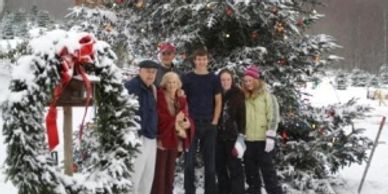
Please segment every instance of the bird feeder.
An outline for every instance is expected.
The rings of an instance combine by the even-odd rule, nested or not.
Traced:
[[[77,107],[88,106],[92,106],[94,101],[94,95],[92,95],[91,99],[90,99],[88,104],[86,104],[87,102],[87,92],[83,81],[81,77],[79,76],[74,76],[70,82],[61,95],[58,101],[57,102],[57,106],[61,106],[65,107],[66,106]],[[92,94],[94,94],[95,86],[100,81],[97,79],[90,79],[91,84]]]
[[[64,120],[63,132],[64,136],[64,166],[65,174],[72,175],[74,170],[73,165],[73,136],[72,138],[73,131],[72,127],[73,120],[72,107],[93,106],[95,94],[91,96],[91,99],[87,100],[87,91],[85,87],[84,82],[81,77],[82,76],[73,76],[73,77],[68,85],[65,89],[57,102],[57,106],[63,106]],[[94,94],[95,86],[99,81],[99,79],[94,79],[89,77],[91,84],[92,94]]]

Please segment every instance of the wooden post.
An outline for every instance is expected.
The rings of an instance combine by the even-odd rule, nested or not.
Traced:
[[[64,137],[64,171],[66,175],[72,176],[73,174],[73,151],[72,128],[72,107],[70,106],[65,106],[63,107],[64,117],[64,125],[63,129]]]

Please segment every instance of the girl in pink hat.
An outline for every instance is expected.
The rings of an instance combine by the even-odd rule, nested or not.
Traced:
[[[281,194],[282,190],[279,184],[273,162],[273,155],[275,144],[276,132],[279,120],[279,110],[277,100],[266,88],[266,83],[261,79],[260,70],[254,65],[249,66],[244,73],[243,86],[243,90],[245,95],[246,115],[246,128],[245,139],[247,148],[244,157],[246,179],[249,187],[247,191],[248,194],[261,194],[261,184],[262,186],[260,175],[261,174],[264,181],[265,189],[268,194]]]

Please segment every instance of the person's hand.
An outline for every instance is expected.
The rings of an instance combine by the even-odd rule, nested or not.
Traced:
[[[184,90],[180,89],[176,91],[178,92],[176,93],[178,97],[186,97]]]
[[[179,122],[183,121],[185,117],[184,113],[181,111],[176,115],[176,121]]]
[[[159,139],[157,142],[157,148],[161,150],[165,150],[165,148],[163,146],[161,141]]]
[[[275,143],[274,139],[267,138],[266,140],[265,151],[266,152],[270,152],[274,149]]]
[[[191,124],[189,119],[188,118],[184,118],[182,124],[181,122],[181,126],[185,129],[186,129],[190,128]]]
[[[274,149],[275,145],[276,132],[273,130],[268,130],[266,133],[267,138],[266,139],[265,152],[270,152]]]

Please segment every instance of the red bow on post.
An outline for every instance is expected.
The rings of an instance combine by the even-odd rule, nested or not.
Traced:
[[[61,80],[59,84],[55,87],[53,99],[50,105],[48,113],[46,117],[46,123],[48,139],[49,149],[51,152],[59,143],[58,131],[56,122],[57,116],[56,103],[59,98],[64,90],[70,82],[73,76],[75,69],[75,73],[81,75],[87,93],[86,97],[85,110],[80,129],[80,142],[82,138],[83,127],[87,112],[88,107],[92,94],[92,87],[87,75],[83,67],[84,64],[88,64],[93,63],[94,46],[95,42],[94,38],[89,35],[83,37],[79,40],[80,48],[73,53],[69,53],[68,48],[66,47],[62,48],[58,55],[61,57],[62,62],[61,67]]]

